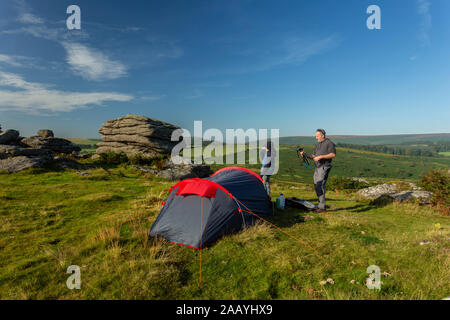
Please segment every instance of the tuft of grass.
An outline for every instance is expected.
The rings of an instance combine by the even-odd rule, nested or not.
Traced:
[[[107,202],[120,200],[123,198],[119,195],[114,194],[110,193],[104,192],[103,193],[99,193],[89,194],[79,198],[79,200],[84,201],[89,201],[96,202],[94,201],[101,202]]]
[[[5,191],[0,191],[0,200],[12,200],[13,198]]]
[[[113,226],[109,226],[111,227],[107,227],[100,230],[97,235],[96,238],[97,239],[104,243],[111,244],[117,243],[117,242],[120,238],[120,230]]]

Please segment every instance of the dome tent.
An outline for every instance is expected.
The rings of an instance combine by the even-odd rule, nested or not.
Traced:
[[[203,179],[197,178],[183,180],[172,187],[170,193],[149,233],[149,237],[161,237],[173,243],[199,249],[215,242],[222,236],[236,232],[247,226],[254,224],[259,217],[267,217],[271,211],[271,204],[260,176],[248,169],[239,167],[226,167],[214,173],[211,177]]]

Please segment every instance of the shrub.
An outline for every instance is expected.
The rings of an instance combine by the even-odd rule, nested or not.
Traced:
[[[116,165],[128,162],[128,158],[126,154],[123,152],[117,153],[111,152],[107,152],[105,153],[101,153],[100,156],[99,162],[110,165]]]
[[[445,214],[450,214],[450,176],[447,171],[434,169],[430,169],[427,173],[422,176],[419,181],[419,185],[424,189],[433,193],[432,202],[439,210]]]
[[[153,161],[145,157],[140,153],[138,153],[128,157],[128,163],[132,165],[151,165]]]
[[[150,159],[146,157],[139,153],[128,156],[123,152],[118,153],[110,152],[105,153],[101,153],[99,158],[97,162],[102,164],[113,165],[125,164],[136,165],[145,165],[154,166],[161,171],[165,166],[165,162],[167,155],[160,154],[157,159]]]
[[[388,181],[385,183],[391,184],[395,184],[397,188],[398,193],[399,192],[403,191],[407,191],[411,190],[412,187],[411,186],[409,183],[401,180],[390,180],[392,181]]]
[[[368,186],[366,183],[349,178],[343,177],[334,177],[330,178],[327,184],[327,188],[331,188],[333,190],[358,190],[364,188]]]
[[[161,154],[158,158],[153,161],[153,163],[156,167],[158,170],[162,170],[165,166],[166,162],[165,159],[166,161],[167,156]]]

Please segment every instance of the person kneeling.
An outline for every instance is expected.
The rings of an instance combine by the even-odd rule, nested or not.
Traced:
[[[271,192],[270,185],[270,179],[274,172],[275,168],[275,161],[276,153],[275,149],[272,144],[271,141],[268,141],[265,148],[264,146],[261,151],[260,156],[262,160],[262,166],[261,168],[260,175],[264,183],[264,186],[269,197],[270,197]]]

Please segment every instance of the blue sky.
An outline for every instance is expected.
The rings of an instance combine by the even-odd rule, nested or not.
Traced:
[[[323,127],[330,134],[353,134],[357,135],[449,132],[450,108],[450,2],[446,0],[430,0],[264,1],[195,0],[175,1],[77,1],[0,1],[0,123],[4,129],[18,128],[23,136],[32,135],[39,129],[50,128],[60,137],[99,137],[97,130],[104,121],[131,113],[140,114],[166,121],[191,130],[194,120],[203,120],[203,128],[244,128],[280,128],[280,136],[313,135],[316,128]],[[71,3],[81,7],[81,30],[66,30],[66,9]],[[376,3],[381,9],[381,30],[369,30],[366,26],[366,7]]]

